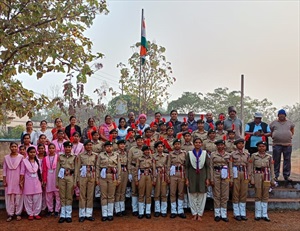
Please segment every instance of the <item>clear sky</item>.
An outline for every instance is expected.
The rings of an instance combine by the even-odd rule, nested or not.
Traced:
[[[104,67],[89,79],[85,89],[91,96],[94,89],[104,81],[116,90],[118,89],[119,71],[115,66],[120,62],[125,63],[132,53],[130,46],[140,40],[140,32],[141,11],[143,7],[145,14],[147,39],[165,47],[167,60],[171,62],[174,76],[177,80],[174,85],[169,88],[171,95],[171,100],[177,99],[185,91],[206,93],[211,92],[218,87],[227,87],[231,90],[240,90],[240,75],[245,74],[245,94],[253,98],[261,99],[266,98],[279,108],[285,105],[292,105],[300,101],[299,62],[299,20],[300,4],[298,0],[291,1],[138,1],[108,1],[109,15],[99,15],[86,35],[90,37],[94,44],[93,48],[95,52],[101,52],[105,54],[105,58],[101,61]],[[49,86],[62,84],[63,77],[56,74],[47,74],[40,80],[36,80],[35,76],[29,77],[22,75],[24,86],[41,93],[46,93]],[[107,103],[111,96],[108,96],[103,103]]]

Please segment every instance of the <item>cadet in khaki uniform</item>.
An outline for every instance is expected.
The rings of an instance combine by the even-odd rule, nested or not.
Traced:
[[[178,213],[178,216],[182,218],[186,218],[186,215],[184,213],[183,206],[185,182],[185,172],[184,168],[186,159],[186,152],[183,150],[181,150],[181,139],[177,139],[173,141],[174,151],[170,152],[167,164],[168,169],[170,177],[170,190],[171,210],[171,214],[170,218],[175,218]],[[176,195],[178,189],[178,206],[176,206]]]
[[[156,177],[156,182],[154,196],[155,208],[155,212],[154,216],[158,218],[161,213],[162,218],[167,216],[167,188],[169,181],[169,177],[167,173],[167,166],[168,154],[163,152],[164,150],[164,146],[162,141],[157,141],[155,145],[156,152],[154,156],[155,163],[157,176]]]
[[[107,220],[112,221],[113,219],[113,214],[114,202],[116,187],[121,181],[120,173],[121,169],[121,164],[119,156],[116,152],[113,152],[113,143],[107,140],[104,144],[105,152],[100,153],[97,161],[96,168],[96,172],[97,182],[99,186],[100,184],[101,194],[102,218],[102,222]]]
[[[190,132],[188,131],[187,131],[183,133],[183,139],[181,149],[185,150],[186,152],[191,151],[194,149],[194,146],[192,142],[192,137]]]
[[[168,128],[167,126],[167,137],[165,139],[168,144],[169,148],[166,145],[165,143],[165,151],[168,152],[172,151],[173,149],[173,141],[175,140],[174,135],[174,130],[173,126],[169,126]]]
[[[135,177],[135,182],[137,187],[138,185],[139,195],[139,213],[138,218],[141,219],[144,217],[145,207],[145,201],[146,203],[146,218],[149,219],[151,218],[151,197],[152,185],[155,186],[156,179],[155,178],[155,163],[154,159],[150,154],[150,147],[146,145],[145,144],[142,148],[143,155],[138,158],[137,160],[136,167],[138,171],[136,172]]]
[[[234,145],[235,139],[235,132],[234,130],[230,130],[228,131],[227,132],[227,136],[228,136],[225,142],[225,148],[226,152],[232,153],[232,152],[236,150],[236,146]]]
[[[244,139],[239,139],[234,142],[235,146],[236,144],[237,149],[231,153],[233,170],[233,191],[232,198],[234,218],[239,221],[243,220],[247,220],[246,213],[246,202],[248,191],[249,175],[250,171],[249,160],[250,157],[248,151],[244,147]]]
[[[145,145],[148,145],[150,147],[151,151],[151,153],[154,153],[154,145],[157,140],[153,139],[156,137],[153,137],[153,132],[150,127],[147,127],[144,131],[144,141]]]
[[[216,134],[215,130],[210,129],[207,134],[208,134],[208,139],[204,140],[203,143],[203,150],[206,150],[209,155],[213,152],[217,150],[215,143],[217,140],[215,138]]]
[[[165,122],[163,121],[162,120],[159,124],[159,132],[160,130],[159,134],[161,138],[162,137],[165,139],[167,137],[167,133],[166,129],[167,131],[167,126]]]
[[[130,128],[126,131],[128,132],[125,138],[126,141],[125,146],[125,150],[128,152],[130,149],[131,148],[134,146],[136,146],[135,135],[135,131],[131,128]]]
[[[72,213],[73,191],[76,186],[76,182],[75,165],[76,156],[72,154],[71,149],[72,151],[72,144],[69,140],[63,143],[64,149],[64,153],[59,156],[57,161],[56,184],[59,191],[60,198],[61,202],[61,211],[60,216],[59,223],[63,223],[65,221],[69,223],[72,222]]]
[[[221,220],[228,222],[229,220],[227,217],[227,204],[229,197],[229,184],[232,185],[232,167],[231,158],[229,153],[225,152],[225,141],[219,140],[215,142],[217,147],[217,151],[211,153],[210,171],[211,175],[211,184],[213,188],[214,205],[215,221],[217,222]]]
[[[267,143],[263,141],[257,143],[258,152],[253,154],[252,155],[250,160],[251,166],[251,184],[255,185],[255,220],[259,220],[262,219],[269,222],[270,220],[267,213],[269,194],[269,189],[272,184],[273,187],[274,183],[274,164],[273,160],[272,155],[266,153]]]
[[[135,137],[136,141],[136,146],[133,147],[129,150],[128,155],[128,167],[127,165],[128,173],[128,179],[131,183],[132,191],[132,212],[134,216],[137,216],[138,214],[138,189],[133,179],[133,177],[136,173],[137,172],[136,165],[137,160],[143,153],[141,149],[142,149],[144,143],[143,138],[140,134]]]
[[[153,121],[150,125],[150,127],[153,133],[151,139],[151,140],[158,141],[160,136],[160,133],[156,131],[158,130],[158,125],[157,121]]]
[[[103,141],[100,141],[99,138],[99,133],[96,131],[94,131],[90,134],[92,134],[92,151],[98,155],[103,151],[103,143],[104,145]]]
[[[204,129],[204,124],[205,124],[204,120],[200,119],[201,120],[197,120],[197,125],[198,129],[192,132],[192,136],[194,140],[196,137],[199,138],[204,141],[207,139],[208,135],[208,134]]]
[[[128,162],[127,152],[125,150],[125,145],[126,141],[124,140],[118,140],[117,143],[119,148],[117,152],[119,155],[120,160],[121,164],[121,171],[120,175],[121,177],[121,181],[120,185],[118,185],[116,189],[115,202],[115,211],[117,216],[120,216],[125,215],[125,196],[126,188],[128,180],[128,172],[127,168]]]
[[[226,138],[226,134],[227,134],[225,130],[224,129],[224,122],[220,120],[219,120],[215,123],[216,127],[216,140],[220,140],[223,139],[224,135]]]
[[[96,168],[97,154],[92,151],[93,145],[92,140],[86,140],[84,144],[85,151],[79,154],[77,158],[76,172],[77,178],[77,184],[80,189],[79,210],[79,222],[83,222],[85,219],[91,221],[96,220],[92,217],[93,211],[93,205],[94,193],[96,178]]]
[[[117,140],[118,132],[116,129],[113,129],[109,132],[110,136],[110,141],[112,142],[113,146],[113,150],[114,152],[118,150]]]

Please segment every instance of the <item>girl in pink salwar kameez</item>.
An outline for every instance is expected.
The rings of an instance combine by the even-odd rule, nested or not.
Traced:
[[[39,165],[40,169],[42,175],[43,173],[43,161],[47,154],[46,152],[46,148],[44,144],[38,144],[37,147],[37,151],[38,153],[37,158],[39,162]],[[43,190],[42,197],[42,211],[44,211],[47,207],[46,202],[46,198],[45,185],[41,185],[43,186],[42,189]]]
[[[12,220],[14,215],[16,215],[18,221],[21,220],[21,215],[23,207],[22,182],[21,177],[20,179],[22,165],[23,157],[22,155],[18,154],[18,144],[13,141],[10,145],[10,151],[12,152],[4,157],[3,168],[3,185],[5,188],[5,199],[6,209],[8,216],[7,220],[8,222]]]
[[[47,216],[49,217],[49,216],[53,215],[56,217],[58,217],[61,205],[60,200],[59,194],[59,190],[56,187],[56,174],[55,176],[57,163],[58,156],[55,152],[55,146],[52,142],[48,147],[48,155],[44,158],[42,166],[43,166],[42,176],[43,180],[43,185],[45,185],[46,199],[46,203],[48,208],[48,212]],[[55,199],[55,209],[54,211],[54,206],[53,204],[54,200],[52,199]]]
[[[21,175],[25,176],[24,177],[24,185],[23,190],[24,200],[24,204],[28,217],[29,220],[33,220],[34,218],[38,220],[42,218],[39,215],[41,211],[42,203],[42,180],[41,173],[39,165],[39,162],[36,156],[36,150],[34,146],[32,146],[27,149],[28,157],[28,158],[23,159],[23,166],[21,170]]]

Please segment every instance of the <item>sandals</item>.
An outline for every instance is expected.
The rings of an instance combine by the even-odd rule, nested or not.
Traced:
[[[11,216],[9,216],[6,221],[8,222],[12,221],[13,217]]]
[[[20,215],[17,215],[16,220],[19,221],[22,219]]]

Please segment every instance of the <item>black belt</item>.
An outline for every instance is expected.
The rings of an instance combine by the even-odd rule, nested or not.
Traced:
[[[66,176],[71,175],[73,175],[75,171],[73,170],[75,169],[65,169],[65,174]]]
[[[214,166],[214,169],[217,170],[222,170],[223,166]]]
[[[255,170],[258,171],[265,171],[266,167],[257,168],[256,166]]]
[[[175,170],[178,171],[182,170],[182,167],[180,166],[175,166]]]
[[[136,167],[136,163],[131,163],[132,166]]]
[[[147,172],[148,170],[148,173],[152,173],[152,170],[150,169],[140,169],[140,172],[143,173]]]
[[[121,165],[122,168],[127,167],[127,165]]]
[[[233,166],[236,167],[238,171],[244,171],[246,168],[247,167],[242,165],[240,166]]]

